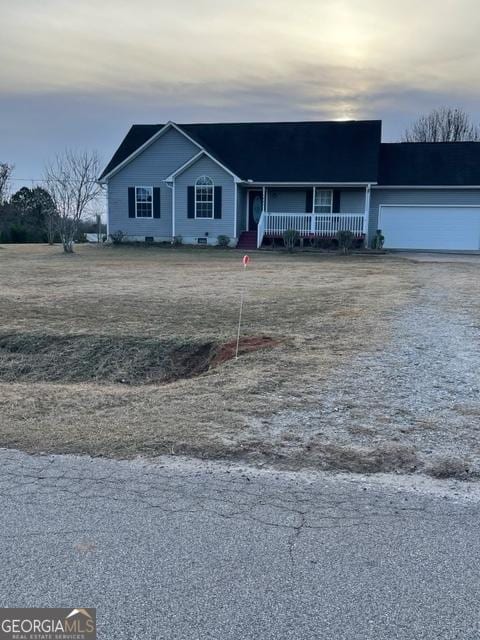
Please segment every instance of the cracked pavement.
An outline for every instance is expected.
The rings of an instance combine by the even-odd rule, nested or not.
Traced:
[[[67,456],[30,456],[16,451],[0,450],[1,547],[0,606],[97,607],[98,638],[109,639],[155,638],[172,640],[327,639],[467,639],[479,638],[480,554],[478,499],[467,499],[444,484],[435,494],[372,483],[367,479],[320,474],[261,471],[239,466],[166,459],[155,461],[118,461]]]

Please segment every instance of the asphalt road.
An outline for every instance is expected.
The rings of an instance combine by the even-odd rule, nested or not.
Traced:
[[[478,639],[480,631],[480,569],[479,503],[453,495],[433,496],[331,477],[234,470],[207,465],[166,465],[44,456],[30,457],[16,452],[0,451],[1,548],[0,555],[0,606],[97,607],[98,637],[103,639],[234,640],[330,639],[415,640]]]

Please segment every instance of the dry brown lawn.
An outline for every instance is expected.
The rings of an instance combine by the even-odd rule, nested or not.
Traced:
[[[63,255],[58,246],[0,246],[0,282],[1,336],[52,346],[53,359],[57,342],[80,335],[91,351],[79,351],[84,367],[94,360],[91,348],[114,339],[117,348],[139,350],[143,341],[149,344],[218,344],[235,338],[240,292],[245,291],[243,336],[268,336],[281,341],[278,346],[242,355],[200,375],[168,383],[128,384],[98,375],[90,381],[43,381],[41,372],[33,383],[21,372],[11,380],[12,353],[0,350],[5,366],[0,371],[0,446],[18,448],[31,452],[84,453],[96,456],[128,457],[133,455],[184,454],[213,457],[231,457],[372,471],[382,469],[382,460],[388,460],[388,468],[407,470],[415,468],[415,449],[390,437],[357,443],[365,464],[362,468],[348,443],[318,436],[313,456],[311,432],[306,438],[301,416],[321,407],[323,388],[334,373],[369,354],[381,353],[391,340],[394,319],[421,297],[424,284],[448,269],[454,286],[465,292],[468,266],[419,264],[393,256],[349,256],[255,252],[247,273],[242,272],[240,252],[219,250],[80,246],[72,257]],[[274,429],[262,430],[262,425],[287,412],[298,412],[298,420],[277,439]],[[21,354],[30,375],[47,352],[40,357],[33,347],[30,354]],[[349,421],[350,433],[378,434],[377,427]],[[71,346],[66,366],[75,367]],[[375,388],[371,397],[361,398],[362,403],[375,402]],[[65,354],[60,350],[57,355],[65,364]]]

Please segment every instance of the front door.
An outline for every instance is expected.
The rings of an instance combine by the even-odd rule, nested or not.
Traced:
[[[261,215],[263,208],[263,195],[262,190],[250,190],[248,194],[248,229],[251,231],[256,231]]]

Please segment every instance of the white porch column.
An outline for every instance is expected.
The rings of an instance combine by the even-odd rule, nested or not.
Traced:
[[[315,236],[316,229],[315,208],[315,196],[316,188],[315,185],[312,189],[312,205],[311,218],[310,233]]]
[[[238,197],[238,189],[239,187],[237,182],[234,182],[234,190],[235,188],[234,195],[234,231],[233,238],[236,238],[240,236],[237,232],[237,219]]]
[[[262,188],[262,209],[265,213],[267,211],[266,194],[266,188],[264,185]]]
[[[369,183],[366,188],[365,202],[364,221],[363,228],[363,232],[365,236],[365,244],[368,248],[368,239],[369,217],[370,208],[371,194],[371,186]]]

